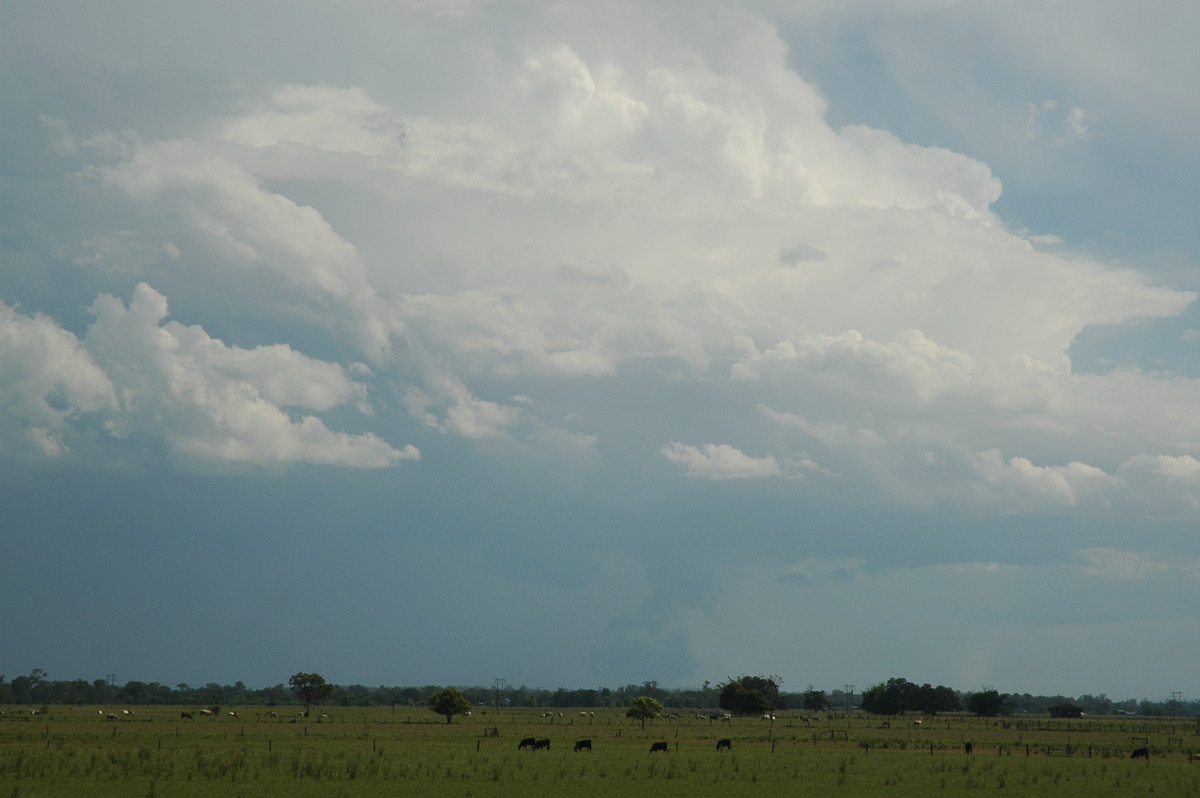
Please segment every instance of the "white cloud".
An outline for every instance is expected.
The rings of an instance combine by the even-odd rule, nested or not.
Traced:
[[[815,581],[847,581],[871,575],[868,561],[861,559],[840,559],[836,560],[813,558],[808,558],[783,568],[780,578],[785,581],[793,581],[806,584]]]
[[[1088,139],[1090,135],[1087,120],[1092,114],[1077,106],[1073,106],[1068,113],[1062,124],[1061,132],[1055,137],[1055,143],[1061,145],[1074,144]]]
[[[27,315],[0,301],[0,409],[0,450],[11,456],[63,455],[69,450],[74,427],[82,415],[116,408],[117,396],[112,382],[74,335],[64,329],[55,321],[41,314]]]
[[[964,562],[962,563],[956,563],[952,566],[955,571],[971,573],[974,572],[993,573],[1006,570],[1015,570],[1017,566],[994,562]]]
[[[125,191],[135,199],[174,209],[198,231],[221,248],[220,254],[230,265],[214,274],[232,285],[253,283],[241,279],[241,269],[263,269],[272,279],[272,295],[261,299],[273,304],[292,296],[292,303],[304,303],[297,311],[307,319],[342,331],[373,360],[381,359],[389,347],[393,323],[373,289],[367,283],[361,258],[355,247],[338,235],[318,211],[265,188],[263,179],[238,161],[240,153],[215,141],[189,139],[141,144],[132,156],[114,167],[92,170],[101,179]],[[336,313],[312,312],[332,306]]]
[[[1115,473],[1130,487],[1128,500],[1132,507],[1150,517],[1163,518],[1186,517],[1200,517],[1200,461],[1191,455],[1160,455],[1138,454],[1122,463]]]
[[[758,478],[780,475],[780,467],[773,456],[754,457],[726,444],[707,444],[697,447],[677,442],[671,442],[660,447],[660,454],[671,462],[684,467],[686,476],[713,480]]]
[[[1054,144],[1061,147],[1078,144],[1087,140],[1092,136],[1088,121],[1094,114],[1079,106],[1071,106],[1064,114],[1058,110],[1058,103],[1053,100],[1046,100],[1039,103],[1026,103],[1027,115],[1025,138],[1031,142],[1043,138],[1043,128],[1049,126],[1053,128],[1052,137]]]
[[[1067,352],[1086,326],[1155,319],[1180,312],[1194,294],[1152,285],[1144,275],[1059,250],[1039,251],[1032,244],[1062,242],[1007,229],[991,210],[1002,187],[986,162],[943,148],[910,144],[887,130],[828,122],[828,100],[789,67],[789,52],[774,25],[743,8],[715,11],[712,19],[630,7],[533,14],[503,46],[475,36],[471,24],[417,15],[461,57],[457,93],[434,102],[391,83],[290,79],[265,92],[246,91],[240,105],[187,135],[151,140],[133,132],[73,134],[64,121],[45,119],[58,152],[81,158],[110,159],[85,171],[156,211],[168,210],[180,225],[168,233],[122,230],[90,235],[79,261],[105,270],[222,286],[239,315],[284,329],[298,321],[317,330],[336,330],[372,365],[370,374],[395,385],[407,414],[435,430],[491,446],[502,440],[532,445],[552,429],[585,459],[596,457],[594,429],[566,430],[542,418],[540,402],[508,401],[535,380],[549,393],[594,390],[599,397],[616,380],[652,394],[664,380],[693,381],[712,394],[713,409],[695,418],[697,440],[718,439],[738,423],[765,440],[778,424],[791,431],[794,444],[755,458],[729,446],[671,444],[660,451],[692,476],[805,475],[804,490],[816,483],[869,484],[892,502],[972,504],[992,510],[1139,507],[1157,489],[1174,496],[1171,513],[1184,512],[1192,494],[1186,482],[1149,472],[1130,458],[1200,454],[1200,425],[1193,413],[1196,383],[1148,374],[1073,375]],[[202,329],[163,326],[203,371],[202,384],[250,391],[286,430],[295,423],[284,407],[321,413],[348,403],[370,413],[363,382],[349,378],[354,365],[315,362],[288,346],[226,347]],[[1029,123],[1049,132],[1060,125],[1075,142],[1089,135],[1090,110],[1049,99],[1029,105]],[[863,13],[862,9],[775,9],[775,14]],[[917,4],[893,13],[946,13],[947,6]]]
[[[388,124],[388,110],[370,97],[366,91],[359,87],[341,88],[322,84],[312,85],[291,84],[277,88],[267,100],[246,111],[243,115],[227,121],[217,135],[219,139],[254,149],[272,148],[290,144],[312,149],[310,156],[321,152],[381,155],[393,149],[402,130]],[[295,161],[306,160],[296,156]]]
[[[1086,572],[1093,575],[1124,580],[1140,580],[1162,574],[1170,569],[1170,565],[1159,561],[1147,553],[1122,550],[1110,548],[1091,548],[1074,552],[1074,558],[1083,565]]]
[[[1045,511],[1060,508],[1118,509],[1153,518],[1190,518],[1200,513],[1200,463],[1192,456],[1132,454],[1109,470],[1077,460],[1061,465],[1037,464],[1027,457],[1007,455],[997,448],[973,450],[952,441],[964,435],[943,422],[905,420],[895,430],[880,430],[829,421],[813,421],[801,413],[781,412],[760,404],[761,416],[799,435],[795,457],[822,463],[822,467],[809,473],[854,484],[874,484],[885,487],[890,500],[922,506],[938,505],[983,508],[1004,513]],[[1080,430],[1094,428],[1084,408],[1078,421]],[[1062,434],[1049,425],[1036,434]],[[1013,432],[1001,427],[993,432],[998,438]],[[1136,445],[1140,439],[1133,437],[1122,445]],[[782,440],[776,444],[786,450],[790,444]],[[1112,443],[1095,451],[1112,450]]]
[[[414,446],[396,450],[373,433],[350,435],[331,431],[313,414],[293,418],[282,406],[324,411],[344,403],[365,403],[364,387],[350,380],[341,367],[306,357],[283,345],[245,350],[229,346],[208,336],[201,327],[163,321],[167,314],[167,299],[143,282],[138,285],[128,306],[111,295],[101,295],[90,309],[95,318],[84,340],[89,351],[112,382],[120,407],[106,417],[105,430],[119,439],[141,434],[164,439],[175,452],[207,459],[263,465],[308,462],[357,467],[383,467],[420,456]]]
[[[406,393],[405,404],[409,414],[437,430],[471,439],[479,439],[497,436],[515,424],[521,416],[520,408],[476,398],[462,382],[450,377],[443,377],[430,383],[429,390],[413,387]]]
[[[1101,493],[1114,482],[1113,478],[1098,468],[1074,461],[1064,466],[1039,466],[1022,457],[1005,458],[998,450],[989,450],[973,454],[973,467],[985,482],[999,492],[1014,510],[1041,509],[1045,504],[1074,507],[1091,494]]]

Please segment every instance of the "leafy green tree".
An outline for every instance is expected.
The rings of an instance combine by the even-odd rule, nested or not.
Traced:
[[[731,678],[721,686],[719,706],[732,713],[745,715],[769,712],[775,709],[781,709],[785,706],[778,689],[782,681],[778,676],[743,676],[739,679]]]
[[[942,686],[933,687],[927,683],[919,688],[916,694],[914,704],[911,708],[929,714],[936,714],[940,712],[953,712],[962,709],[957,693],[951,688]]]
[[[289,686],[293,692],[305,705],[305,716],[307,717],[313,704],[321,705],[333,694],[333,685],[328,684],[322,676],[316,673],[309,673],[299,672],[289,678]]]
[[[631,706],[626,713],[627,717],[640,720],[642,729],[644,729],[646,720],[659,716],[663,711],[663,705],[656,699],[646,696],[641,696],[634,699]]]
[[[968,695],[965,702],[965,708],[974,715],[985,717],[1010,714],[1006,702],[1007,696],[1000,694],[996,689],[989,688]]]
[[[903,678],[889,678],[886,683],[874,685],[863,692],[861,698],[861,708],[873,714],[888,715],[896,715],[916,708],[916,696],[920,688],[915,684]]]
[[[829,701],[824,691],[820,691],[816,690],[810,685],[803,694],[803,701],[802,705],[805,710],[814,711],[825,711],[829,706]]]
[[[885,683],[875,685],[863,692],[861,702],[862,709],[873,714],[894,715],[909,711],[917,711],[932,714],[945,711],[956,711],[961,707],[957,695],[951,688],[942,686],[934,687],[928,684],[917,685],[903,678],[891,678]]]
[[[434,713],[444,715],[448,723],[452,722],[453,716],[464,714],[470,710],[471,705],[458,689],[452,687],[448,687],[435,693],[428,699],[427,706]]]

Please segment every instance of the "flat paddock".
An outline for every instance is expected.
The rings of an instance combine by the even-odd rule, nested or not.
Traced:
[[[846,796],[956,794],[975,789],[1002,789],[1006,795],[1119,796],[1148,793],[1200,797],[1200,742],[1194,723],[1131,719],[1058,720],[1035,717],[999,720],[959,717],[926,718],[919,728],[867,716],[779,714],[774,721],[739,717],[723,723],[690,716],[649,721],[644,731],[621,710],[595,710],[595,717],[580,717],[578,710],[478,710],[449,724],[424,708],[322,708],[328,719],[296,717],[296,707],[231,707],[212,717],[180,718],[190,707],[140,706],[131,717],[120,714],[121,707],[50,707],[40,716],[8,706],[0,724],[0,795],[41,796],[274,796],[369,796],[415,790],[426,796],[673,796],[734,798],[770,794]],[[517,750],[521,739],[551,739],[550,750]],[[649,755],[650,743],[666,740],[668,752]],[[1149,760],[1130,760],[1133,748],[1148,748]],[[732,751],[717,752],[716,740],[730,738]],[[591,739],[591,752],[575,752],[574,743]]]

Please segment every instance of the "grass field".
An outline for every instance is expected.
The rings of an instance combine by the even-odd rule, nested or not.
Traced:
[[[1001,721],[956,717],[925,718],[918,727],[909,720],[827,715],[811,721],[784,712],[773,722],[748,717],[720,723],[690,714],[675,720],[655,719],[643,729],[616,709],[581,718],[577,709],[544,717],[541,711],[476,712],[451,724],[423,709],[332,708],[326,722],[296,717],[297,708],[277,708],[278,720],[265,709],[236,709],[240,717],[180,719],[180,707],[133,708],[135,715],[107,721],[105,708],[53,707],[36,717],[26,708],[7,707],[0,721],[0,798],[95,796],[309,796],[325,798],[396,795],[479,797],[506,796],[722,796],[798,795],[891,796],[993,792],[1016,796],[1200,796],[1200,743],[1195,722],[1112,719],[1053,720],[1035,717]],[[552,740],[549,751],[517,750],[524,737]],[[1149,747],[1150,760],[1130,760],[1131,749]],[[593,751],[575,753],[573,744],[591,738]],[[715,740],[731,738],[732,751],[717,752]],[[648,752],[655,741],[667,741],[667,753]]]

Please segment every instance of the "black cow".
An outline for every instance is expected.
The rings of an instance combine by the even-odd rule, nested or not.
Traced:
[[[180,719],[194,719],[193,713],[188,712],[180,712]]]
[[[1134,750],[1131,754],[1131,759],[1145,758],[1148,762],[1149,756],[1149,751],[1147,747],[1142,747]]]
[[[577,741],[574,746],[574,751],[578,752],[585,750],[589,752],[592,750],[592,741],[588,739]]]
[[[535,744],[536,740],[532,737],[528,737],[521,740],[519,744],[519,750],[522,750],[526,748],[533,748]]]
[[[970,742],[966,742],[964,745],[964,750],[966,754],[973,754],[973,744]]]
[[[656,742],[651,744],[650,753],[659,752],[668,752],[668,743],[665,741]]]
[[[716,751],[727,750],[731,750],[731,740],[727,738],[719,739],[716,743]]]
[[[536,741],[533,745],[533,750],[550,750],[550,739],[542,739]]]

